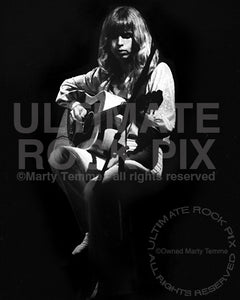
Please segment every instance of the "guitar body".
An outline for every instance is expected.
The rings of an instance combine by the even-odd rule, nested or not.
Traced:
[[[88,150],[93,150],[104,153],[104,152],[109,150],[114,138],[115,133],[120,125],[122,120],[122,116],[118,112],[117,108],[127,101],[120,97],[105,91],[101,91],[101,92],[94,96],[86,95],[85,103],[82,104],[89,112],[84,122],[80,122],[74,121],[74,129],[73,142],[77,147]],[[125,135],[123,132],[119,142],[121,143],[125,138]]]

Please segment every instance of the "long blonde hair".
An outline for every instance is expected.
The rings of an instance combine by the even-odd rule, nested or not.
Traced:
[[[130,77],[132,77],[131,83],[136,81],[142,70],[150,54],[151,48],[153,41],[146,22],[142,16],[139,11],[132,7],[126,6],[121,6],[114,9],[106,18],[103,24],[100,36],[99,44],[98,57],[98,65],[108,72],[109,76],[116,75],[116,72],[119,72],[119,68],[116,67],[117,63],[110,50],[110,44],[111,40],[117,33],[121,33],[127,31],[131,31],[132,35],[133,42],[131,60],[131,70]],[[159,54],[158,50],[156,50],[150,65],[150,71],[155,68],[158,62],[159,58]]]

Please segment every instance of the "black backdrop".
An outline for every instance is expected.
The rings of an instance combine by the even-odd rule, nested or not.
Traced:
[[[3,60],[1,108],[2,115],[1,120],[2,131],[1,174],[2,189],[0,207],[1,225],[0,229],[1,261],[0,269],[2,274],[0,293],[2,299],[74,299],[78,289],[79,276],[85,278],[76,271],[70,257],[71,250],[79,240],[79,233],[69,205],[57,185],[48,181],[40,182],[20,182],[16,177],[19,167],[19,139],[38,139],[44,146],[43,156],[44,173],[50,171],[47,161],[47,147],[54,137],[54,134],[44,132],[43,123],[44,117],[44,103],[52,103],[52,125],[57,126],[63,111],[53,103],[61,82],[68,77],[85,72],[96,65],[97,48],[101,22],[110,8],[124,2],[104,1],[15,1],[9,0],[4,5],[3,15],[2,56]],[[238,128],[238,86],[240,69],[238,56],[239,50],[237,45],[240,11],[232,2],[176,0],[164,1],[127,1],[123,3],[137,7],[146,18],[153,34],[165,57],[171,66],[175,77],[177,102],[218,102],[220,106],[218,112],[219,120],[213,124],[220,126],[220,134],[214,135],[203,134],[200,136],[196,134],[196,109],[187,113],[185,123],[185,136],[192,138],[199,138],[203,143],[209,138],[216,138],[216,142],[208,154],[216,167],[216,180],[212,182],[181,182],[171,183],[181,191],[176,196],[172,191],[165,200],[170,201],[174,198],[174,207],[181,206],[184,202],[207,207],[225,217],[231,225],[238,241],[238,203],[239,199],[238,182],[238,147],[239,143]],[[21,120],[24,127],[30,123],[31,103],[38,103],[38,114],[39,120],[37,130],[30,134],[19,133],[14,127],[13,107],[16,102],[21,103]],[[236,260],[235,268],[229,281],[216,292],[209,295],[209,299],[236,299],[239,262]],[[25,171],[31,171],[36,169],[34,160],[28,159]],[[192,147],[187,154],[190,162],[197,156]],[[202,165],[198,172],[206,172],[206,166]],[[170,293],[164,297],[170,300],[174,296]]]

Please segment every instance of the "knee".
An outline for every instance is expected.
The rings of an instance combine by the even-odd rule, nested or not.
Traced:
[[[61,147],[59,147],[52,151],[48,159],[48,162],[51,167],[58,170],[63,170],[68,169],[72,166],[74,162],[74,158],[71,156],[69,151],[63,146]]]

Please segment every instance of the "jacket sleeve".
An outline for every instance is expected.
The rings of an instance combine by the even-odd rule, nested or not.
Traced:
[[[80,102],[84,102],[85,97],[85,93],[87,93],[91,95],[94,95],[98,93],[99,86],[102,80],[103,74],[102,70],[98,67],[97,67],[85,74],[74,77],[67,79],[61,84],[59,92],[57,96],[56,101],[60,106],[71,109],[73,104],[77,101]]]
[[[163,101],[157,109],[148,111],[146,115],[147,119],[151,126],[156,127],[162,132],[170,132],[174,129],[176,116],[175,109],[175,89],[173,76],[171,71],[169,67],[166,63],[161,62],[155,69],[152,74],[147,85],[146,91],[147,93],[161,90],[162,92]]]

